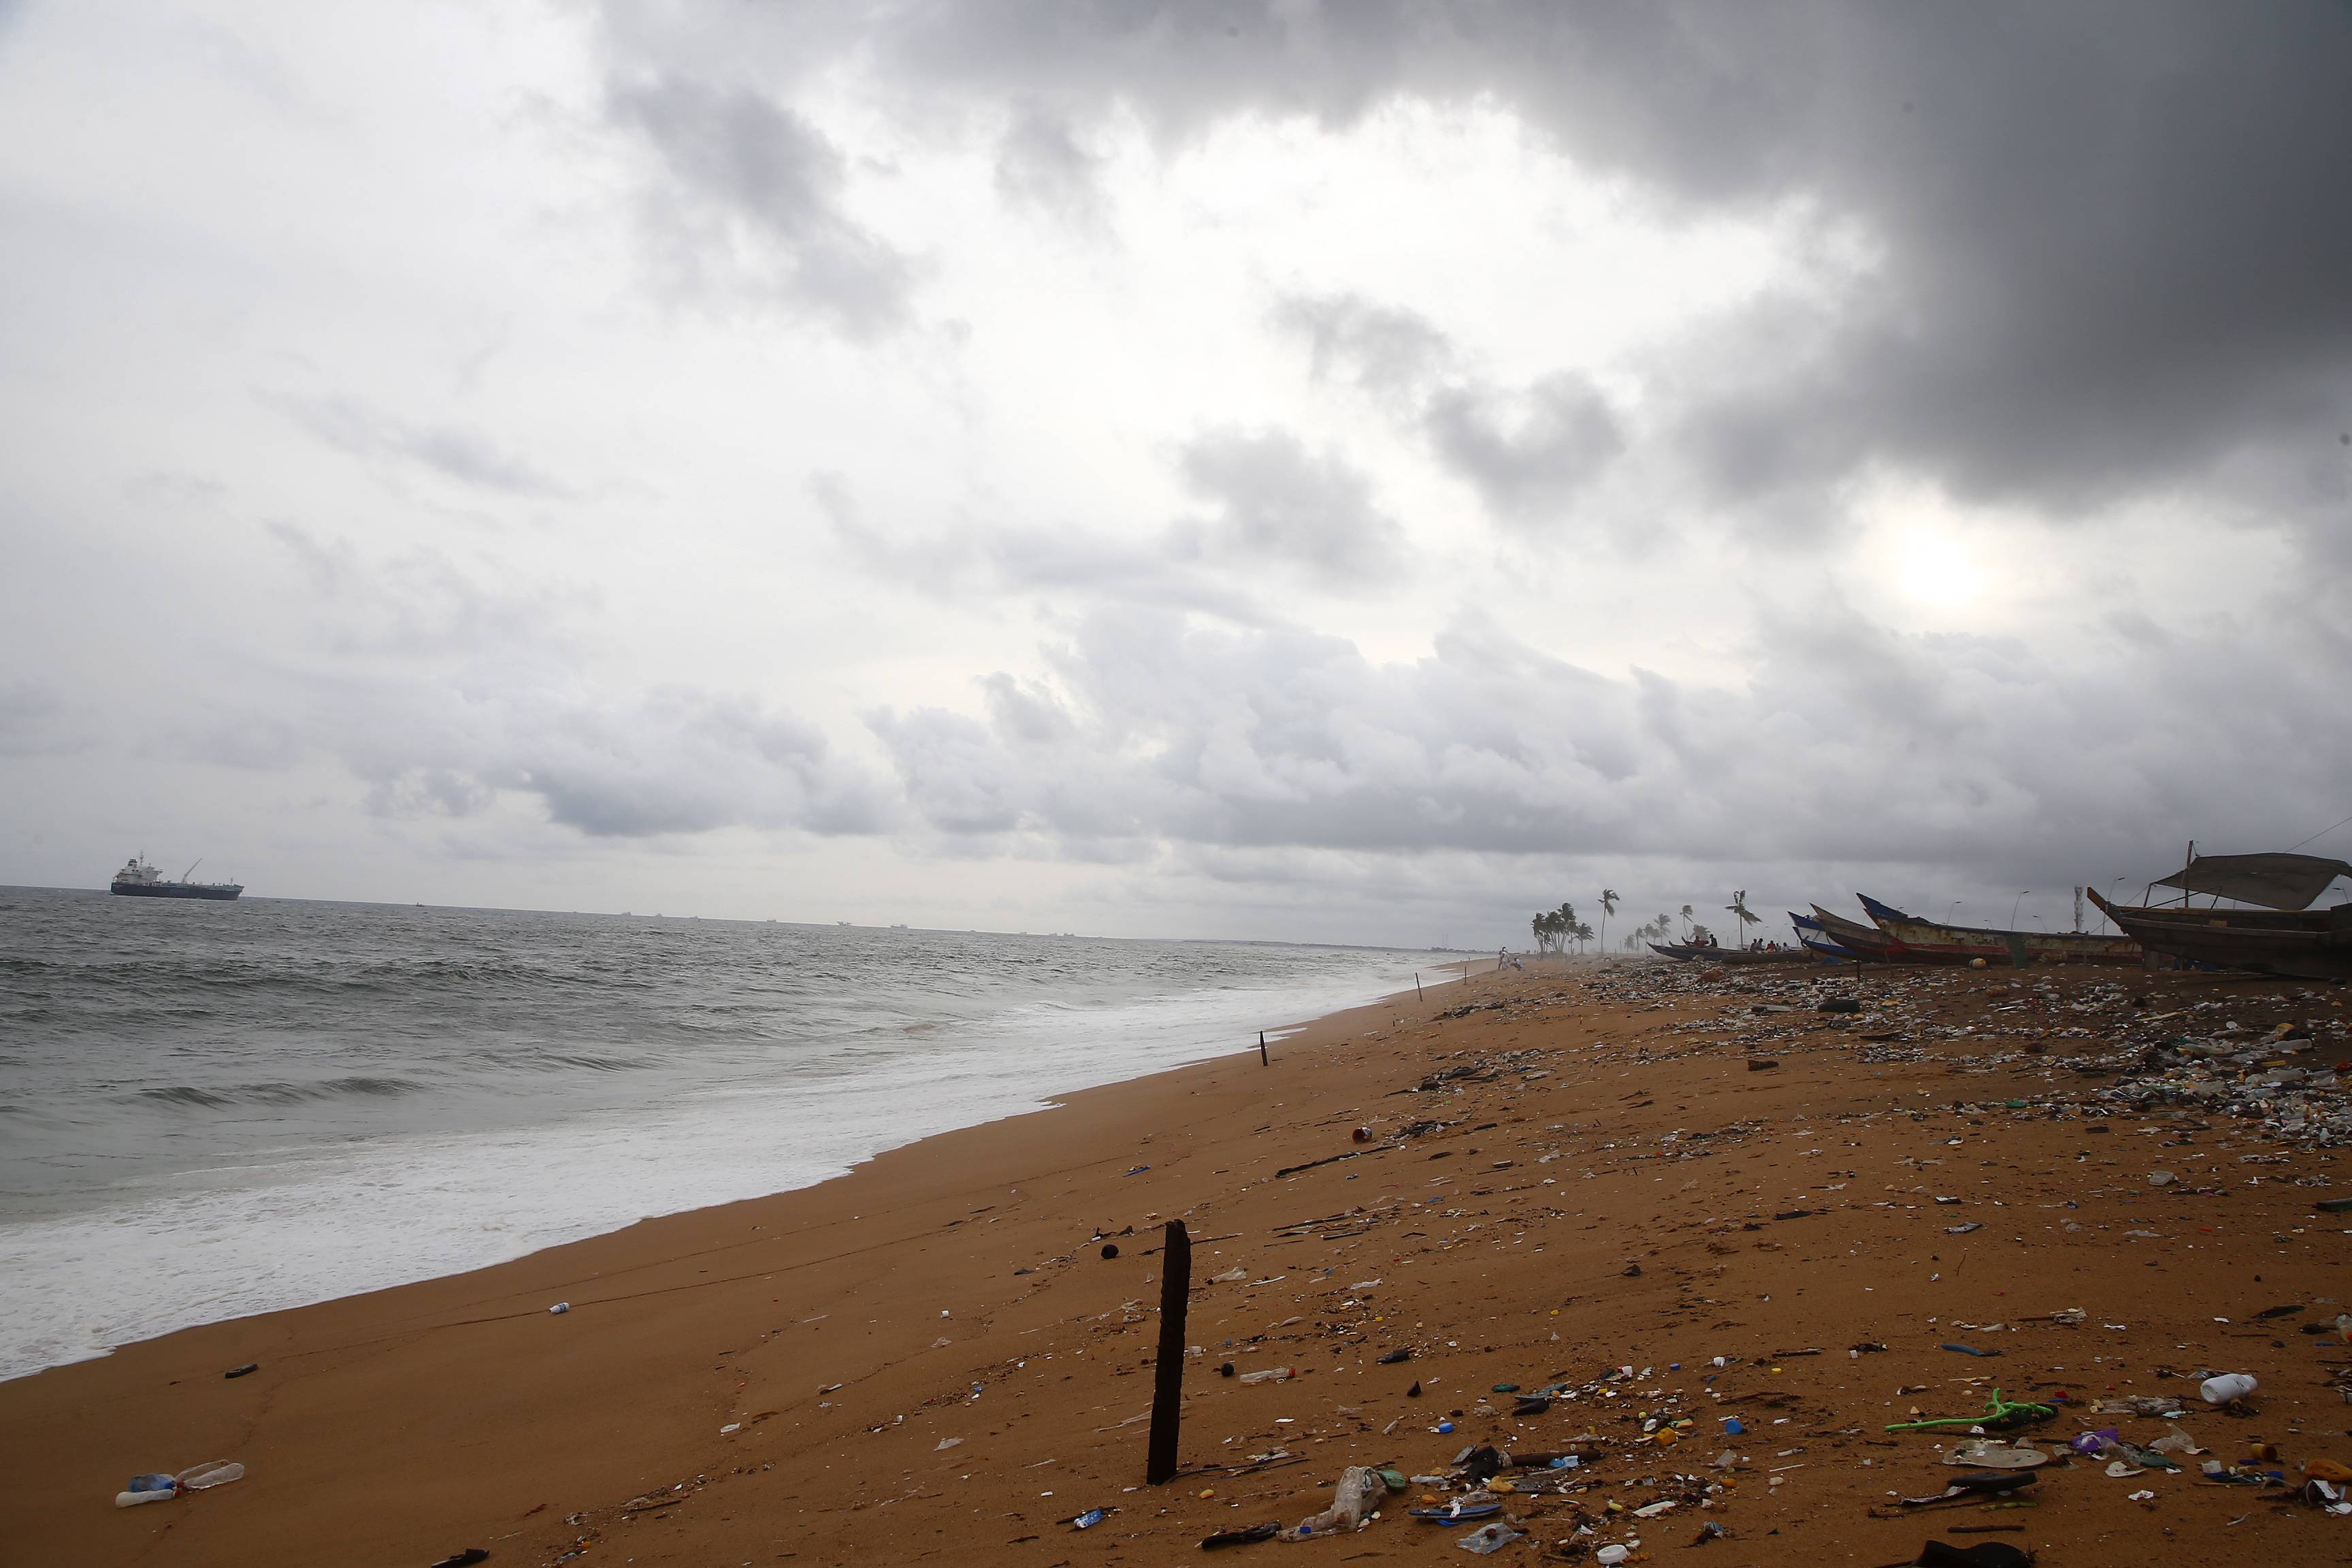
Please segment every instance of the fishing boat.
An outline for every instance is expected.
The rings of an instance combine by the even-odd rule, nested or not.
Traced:
[[[1876,927],[1838,916],[1813,905],[1813,916],[1829,940],[1846,951],[1847,957],[1868,962],[1921,963],[1966,963],[1965,958],[1917,953]]]
[[[1813,955],[1801,948],[1793,949],[1775,947],[1735,948],[1686,943],[1661,944],[1653,942],[1648,944],[1654,952],[1663,956],[1686,962],[1702,960],[1729,964],[1755,964],[1811,961]]]
[[[2079,932],[2045,932],[1952,926],[1910,915],[1865,895],[1856,896],[1879,930],[1927,961],[1968,963],[1980,958],[1990,964],[2028,965],[2033,963],[2138,963],[2143,956],[2140,945],[2128,935],[2110,936]]]
[[[1858,955],[1844,948],[1829,936],[1825,927],[1816,919],[1787,910],[1788,917],[1801,946],[1824,958],[1839,962],[1853,962]]]
[[[2181,871],[2149,885],[2180,889],[2181,904],[2167,907],[2115,905],[2092,889],[2089,897],[2104,913],[2147,951],[2191,963],[2300,978],[2352,980],[2352,901],[2317,910],[2308,907],[2339,877],[2352,877],[2352,866],[2341,860],[2284,853],[2198,857],[2192,857]],[[2191,908],[2189,899],[2201,893],[2218,901],[2205,908]],[[2221,908],[2221,899],[2256,908]]]

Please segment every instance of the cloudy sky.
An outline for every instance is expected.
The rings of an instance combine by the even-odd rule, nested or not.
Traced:
[[[96,887],[133,849],[282,895],[1111,932],[1492,945],[1540,907],[1618,889],[1629,913],[1877,897],[2063,925],[2074,883],[2142,885],[2181,851],[2284,847],[2352,812],[2352,10],[2342,5],[1683,5],[1199,0],[407,4],[16,0],[0,26],[0,882]]]

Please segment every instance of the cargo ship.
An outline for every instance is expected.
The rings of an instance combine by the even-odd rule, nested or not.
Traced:
[[[110,890],[115,895],[221,900],[235,900],[245,890],[240,883],[198,883],[189,880],[201,859],[177,880],[164,879],[157,868],[145,861],[142,856],[135,856],[113,877]]]

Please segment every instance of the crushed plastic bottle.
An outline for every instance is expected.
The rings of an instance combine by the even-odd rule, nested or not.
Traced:
[[[1288,1380],[1297,1375],[1294,1368],[1286,1367],[1263,1369],[1255,1372],[1240,1374],[1239,1381],[1246,1384],[1276,1383]]]

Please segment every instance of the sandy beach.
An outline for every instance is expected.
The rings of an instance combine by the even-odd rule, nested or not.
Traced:
[[[2345,1561],[2352,1520],[2198,1469],[2272,1445],[2290,1485],[2304,1460],[2352,1461],[2340,1268],[2352,1218],[2316,1211],[2339,1156],[2206,1102],[2118,1091],[2156,1073],[2161,1040],[2217,1038],[2242,1048],[2232,1082],[2281,1063],[2303,1076],[2350,1056],[2334,988],[2130,970],[1845,973],[1569,963],[1485,975],[1325,1019],[1256,1052],[1073,1096],[1054,1109],[910,1144],[815,1188],[665,1218],[467,1275],[186,1331],[0,1386],[0,1563],[425,1565],[477,1546],[496,1564],[1192,1562],[1207,1534],[1317,1513],[1348,1465],[1442,1477],[1465,1447],[1596,1453],[1556,1490],[1499,1493],[1520,1540],[1501,1559],[1559,1560],[1638,1539],[1633,1557],[1721,1563],[1905,1563],[1928,1540],[2009,1542],[2054,1564]],[[1888,1433],[1888,1424],[1980,1412],[1995,1392],[2061,1405],[2024,1436],[2050,1446],[2102,1427],[2142,1447],[2179,1427],[2203,1451],[2125,1478],[2064,1448],[2017,1504],[1906,1513],[1895,1500],[1942,1490],[1954,1434]],[[1179,1217],[1195,1241],[1181,1478],[1142,1486],[1162,1222]],[[1240,1546],[1239,1553],[1450,1560],[1462,1533],[1405,1517],[1447,1489],[1418,1483],[1347,1540]],[[129,1476],[218,1458],[248,1467],[237,1483],[147,1507],[112,1506]],[[2207,1372],[2252,1373],[2260,1392],[2226,1412],[2198,1397]],[[2094,1408],[2130,1394],[2181,1402],[2179,1420]],[[1517,1395],[1559,1384],[1547,1411],[1516,1416]]]

